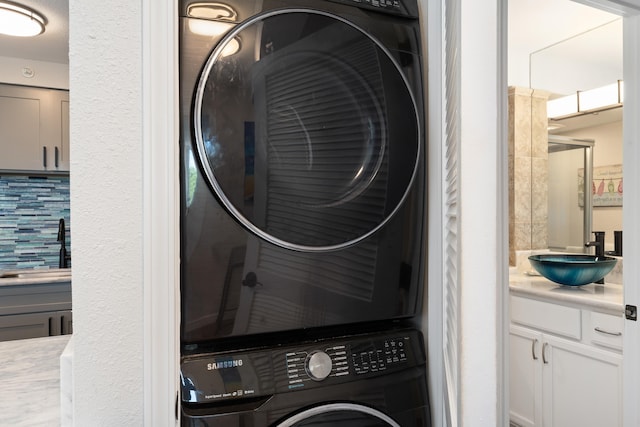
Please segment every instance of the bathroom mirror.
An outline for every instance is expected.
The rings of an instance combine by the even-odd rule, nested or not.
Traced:
[[[622,78],[623,57],[622,48],[622,18],[616,17],[609,22],[555,43],[530,54],[530,84],[532,88],[544,89],[553,94],[560,94],[565,95],[600,87],[613,83]]]
[[[604,108],[584,114],[580,113],[549,121],[548,180],[548,239],[547,244],[549,249],[576,252],[584,252],[584,243],[593,239],[592,231],[606,231],[605,248],[613,251],[614,231],[622,229],[622,197],[623,193],[622,172],[622,104],[612,108]],[[609,85],[622,79],[622,18],[616,17],[607,22],[533,52],[529,55],[530,87],[547,91],[551,99]],[[588,199],[585,194],[593,195],[591,206]],[[591,167],[591,176],[586,175]]]

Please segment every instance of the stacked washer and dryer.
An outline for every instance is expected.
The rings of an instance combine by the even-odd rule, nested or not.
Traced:
[[[417,0],[244,0],[180,1],[181,217],[181,418],[183,426],[430,426],[425,349],[422,335],[414,326],[424,297],[425,135],[420,31]]]

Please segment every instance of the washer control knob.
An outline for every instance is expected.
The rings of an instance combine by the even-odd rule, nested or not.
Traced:
[[[330,356],[326,353],[322,351],[314,351],[307,356],[306,363],[306,371],[309,376],[314,380],[319,381],[323,380],[328,377],[331,372],[332,368],[332,361]]]

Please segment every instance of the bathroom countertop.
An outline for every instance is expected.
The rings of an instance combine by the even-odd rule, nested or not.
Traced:
[[[0,342],[0,426],[25,427],[60,426],[60,356],[72,335],[58,336]]]
[[[624,314],[623,291],[622,285],[616,284],[591,284],[575,287],[565,286],[552,282],[541,276],[531,276],[523,274],[512,273],[509,277],[509,285],[511,294],[531,297],[556,302],[580,305],[586,308],[604,311],[614,314]]]

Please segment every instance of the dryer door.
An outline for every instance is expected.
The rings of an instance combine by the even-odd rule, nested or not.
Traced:
[[[383,45],[360,28],[340,17],[324,12],[303,9],[281,9],[256,16],[234,27],[213,50],[204,67],[197,86],[194,108],[194,137],[203,172],[217,198],[241,225],[268,243],[301,252],[325,252],[350,246],[365,239],[385,225],[405,201],[415,179],[421,154],[421,133],[415,100],[400,66]]]
[[[306,426],[359,427],[401,427],[395,421],[385,414],[377,410],[370,407],[356,404],[346,403],[336,403],[317,406],[301,412],[281,422],[276,424],[276,427],[302,427]]]

